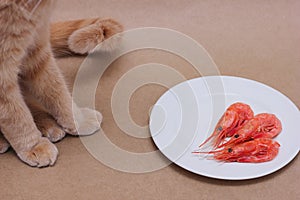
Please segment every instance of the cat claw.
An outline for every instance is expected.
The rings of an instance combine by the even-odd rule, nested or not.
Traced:
[[[0,143],[0,154],[2,154],[6,152],[9,148],[10,147],[9,143],[5,142],[7,143]]]
[[[2,135],[1,134],[3,133],[0,133],[0,154],[3,154],[4,153],[9,149],[10,145]]]

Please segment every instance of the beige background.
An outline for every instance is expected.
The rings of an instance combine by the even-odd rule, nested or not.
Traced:
[[[169,28],[185,33],[203,45],[210,54],[220,69],[221,74],[245,77],[270,85],[289,97],[299,108],[300,104],[299,84],[300,74],[300,1],[294,0],[252,1],[180,0],[138,0],[60,0],[53,17],[55,21],[99,16],[104,17],[112,17],[120,21],[127,30],[132,28],[153,26]],[[57,144],[60,154],[58,161],[54,167],[41,169],[31,168],[19,161],[12,150],[0,156],[0,199],[137,199],[259,199],[287,199],[294,200],[299,199],[300,161],[298,156],[289,165],[277,172],[262,178],[244,181],[229,181],[215,180],[190,173],[173,164],[161,170],[150,173],[140,174],[132,174],[120,172],[105,166],[91,156],[76,137],[68,137]],[[113,119],[110,104],[112,90],[117,80],[129,70],[140,64],[151,62],[156,62],[169,65],[180,72],[188,79],[199,76],[189,64],[180,58],[168,53],[150,50],[144,50],[123,56],[111,65],[102,78],[96,96],[96,108],[104,114],[103,129],[109,139],[119,147],[132,152],[146,152],[157,150],[151,139],[139,139],[128,136],[118,128]],[[138,124],[144,126],[148,121],[148,110],[166,89],[156,85],[148,85],[138,89],[133,95],[130,102],[130,112],[134,121]],[[77,70],[84,58],[60,58],[58,62],[71,88]]]

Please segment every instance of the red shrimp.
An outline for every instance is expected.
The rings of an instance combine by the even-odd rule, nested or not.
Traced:
[[[241,143],[235,146],[225,147],[222,149],[209,152],[192,152],[196,154],[201,154],[205,153],[209,154],[213,154],[213,158],[219,161],[228,162],[237,162],[256,163],[269,161],[274,159],[277,155],[279,150],[280,144],[277,142],[269,138],[258,138],[247,142]]]
[[[249,105],[243,103],[237,102],[228,107],[227,109],[217,124],[215,129],[211,136],[204,141],[199,147],[201,147],[208,143],[210,141],[212,142],[212,146],[216,148],[217,147],[224,142],[224,139],[231,136],[239,130],[246,122],[252,118],[253,118],[254,114],[252,110]]]
[[[281,122],[274,114],[262,113],[255,116],[260,122],[261,125],[259,127],[256,134],[252,137],[255,138],[259,138],[263,137],[272,138],[276,137],[282,130],[282,126]]]
[[[273,138],[278,135],[281,131],[282,130],[282,126],[280,120],[273,114],[263,113],[257,115],[246,123],[243,127],[239,130],[226,142],[225,142],[217,147],[220,148],[224,146],[235,145],[252,139],[261,138]]]

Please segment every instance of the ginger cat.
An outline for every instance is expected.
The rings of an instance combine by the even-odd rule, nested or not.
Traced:
[[[61,56],[75,54],[87,54],[97,45],[111,36],[122,31],[122,26],[112,19],[102,20],[98,18],[94,19],[87,19],[55,23],[50,26],[50,16],[56,0],[0,0],[0,130],[0,153],[4,153],[11,146],[21,160],[31,166],[40,167],[53,165],[57,159],[58,151],[53,143],[62,139],[66,134],[75,135],[90,135],[99,129],[102,117],[99,112],[86,108],[78,108],[73,101],[60,71],[55,62],[54,56]],[[102,46],[107,50],[113,48],[113,41]],[[80,115],[81,120],[74,121],[73,114]],[[98,120],[94,117],[96,113]]]

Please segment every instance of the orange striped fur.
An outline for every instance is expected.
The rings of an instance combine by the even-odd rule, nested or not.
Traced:
[[[58,153],[56,146],[52,143],[61,140],[67,134],[76,135],[80,134],[85,135],[91,134],[99,129],[102,117],[99,112],[85,108],[78,108],[74,103],[67,89],[66,84],[60,71],[56,64],[54,56],[62,56],[76,54],[86,54],[92,51],[99,43],[103,42],[102,50],[109,50],[114,48],[115,43],[105,42],[107,38],[122,31],[122,26],[114,20],[97,18],[60,22],[50,25],[49,19],[52,11],[55,6],[55,0],[0,0],[0,131],[0,153],[4,153],[10,146],[14,149],[20,159],[31,166],[40,167],[53,165],[57,159]],[[72,119],[74,113],[81,116],[76,122]],[[98,120],[92,118],[96,113]],[[72,104],[75,105],[72,110]]]

